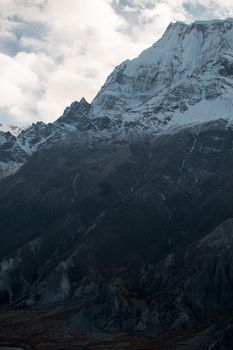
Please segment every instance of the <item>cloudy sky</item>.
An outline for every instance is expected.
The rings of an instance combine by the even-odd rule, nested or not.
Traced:
[[[233,9],[232,0],[205,0],[205,2],[196,0],[0,0],[0,122],[22,125],[31,123],[39,120],[52,121],[62,114],[64,108],[74,100],[78,100],[84,95],[89,102],[93,98],[115,65],[126,59],[135,57],[144,49],[154,43],[162,34],[167,26],[171,21],[182,20],[188,22],[198,19],[204,19],[233,17]]]

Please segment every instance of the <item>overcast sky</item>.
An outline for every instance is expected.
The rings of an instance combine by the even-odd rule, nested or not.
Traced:
[[[64,108],[74,100],[79,100],[82,96],[91,101],[115,66],[125,59],[137,56],[141,51],[157,41],[171,21],[181,20],[186,22],[190,22],[197,19],[205,19],[233,17],[233,7],[232,0],[205,0],[204,5],[202,1],[188,0],[41,0],[0,0],[0,121],[12,124],[29,124],[39,120],[52,121],[62,114]]]

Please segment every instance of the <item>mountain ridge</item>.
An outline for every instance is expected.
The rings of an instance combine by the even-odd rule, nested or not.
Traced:
[[[200,21],[189,24],[181,22],[171,23],[161,38],[149,48],[145,50],[135,59],[125,61],[116,67],[96,96],[90,104],[83,98],[80,102],[74,101],[55,122],[46,124],[39,122],[24,130],[17,136],[16,143],[28,156],[42,147],[48,147],[52,143],[70,136],[74,132],[78,138],[87,140],[104,139],[115,137],[123,140],[129,137],[139,137],[143,134],[158,134],[166,130],[175,129],[189,123],[198,123],[220,118],[224,118],[232,122],[233,66],[233,19]],[[14,172],[13,169],[8,171],[2,171],[2,177]],[[21,165],[23,161],[15,166],[15,172]]]

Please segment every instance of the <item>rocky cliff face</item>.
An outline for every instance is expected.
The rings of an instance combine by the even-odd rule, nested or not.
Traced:
[[[0,131],[0,178],[4,177],[16,172],[22,165],[27,160],[28,156],[26,152],[21,148],[17,141],[17,138],[14,136],[9,132],[4,132]]]
[[[105,84],[92,103],[92,115],[110,115],[114,118],[120,117],[122,124],[137,123],[142,129],[147,128],[156,132],[165,126],[173,124],[181,124],[214,119],[221,117],[232,118],[232,105],[231,101],[232,89],[233,37],[233,21],[230,19],[225,21],[196,22],[190,25],[180,22],[170,24],[162,38],[150,48],[141,53],[138,58],[126,61],[119,65],[108,78]]]

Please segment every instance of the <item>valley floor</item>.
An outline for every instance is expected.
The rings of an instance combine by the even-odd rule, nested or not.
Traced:
[[[207,323],[181,330],[165,332],[156,336],[153,332],[133,334],[120,333],[114,334],[95,332],[86,332],[70,327],[68,320],[71,312],[77,312],[79,308],[77,304],[71,303],[68,305],[58,305],[52,308],[21,310],[1,310],[0,315],[0,349],[9,350],[23,349],[42,350],[69,350],[79,349],[106,350],[133,350],[202,350],[228,350],[232,349],[233,339],[232,320],[228,319],[220,320],[211,320]]]

